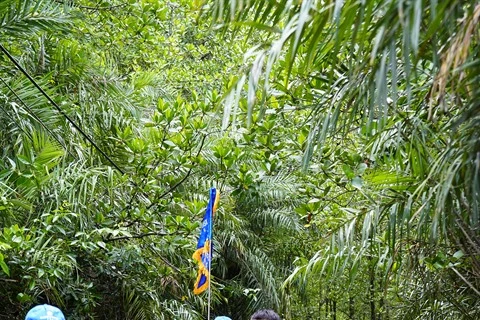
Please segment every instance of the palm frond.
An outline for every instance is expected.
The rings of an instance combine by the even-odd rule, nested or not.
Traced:
[[[69,26],[70,22],[68,18],[67,6],[58,3],[54,1],[44,0],[4,0],[0,5],[0,32],[7,36],[20,37],[30,35],[40,31],[65,31]]]

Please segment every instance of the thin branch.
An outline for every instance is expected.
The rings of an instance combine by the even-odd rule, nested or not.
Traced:
[[[134,239],[139,239],[152,236],[164,236],[171,235],[170,233],[156,232],[149,232],[147,233],[139,234],[135,235],[118,237],[105,239],[102,240],[106,243],[109,242]]]
[[[20,281],[13,279],[8,279],[0,278],[0,281],[6,282],[10,282],[17,283]]]
[[[100,7],[100,5],[94,6],[96,7],[90,6],[80,5],[75,3],[72,1],[52,0],[55,2],[61,4],[67,5],[78,8],[93,11],[108,10],[112,10],[117,9],[121,7],[127,6],[127,3],[117,4],[119,5],[113,5],[106,7]]]
[[[462,274],[456,270],[456,268],[452,266],[451,269],[467,284],[476,294],[480,296],[480,291],[477,290]]]

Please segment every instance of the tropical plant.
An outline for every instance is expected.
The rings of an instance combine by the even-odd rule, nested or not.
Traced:
[[[337,228],[323,248],[307,263],[293,274],[307,278],[319,275],[323,281],[333,281],[349,271],[350,284],[358,273],[371,280],[370,291],[375,294],[377,286],[395,292],[382,298],[372,295],[369,301],[372,317],[398,315],[394,309],[413,319],[428,316],[474,318],[478,316],[478,214],[479,198],[478,89],[478,26],[480,10],[478,3],[465,1],[320,1],[280,2],[258,1],[240,2],[219,0],[206,7],[215,22],[228,26],[230,22],[268,34],[268,41],[258,46],[246,75],[240,77],[230,95],[238,96],[248,79],[247,102],[247,126],[256,113],[262,118],[269,97],[274,96],[284,104],[311,111],[308,145],[304,153],[304,169],[310,172],[312,165],[331,163],[333,155],[327,156],[332,145],[356,147],[360,143],[360,157],[355,165],[367,164],[366,176],[350,165],[343,168],[346,178],[357,191],[358,195],[354,202],[344,201],[339,204],[344,213]],[[232,105],[238,98],[227,98],[224,119],[225,124],[236,110]],[[418,300],[415,308],[402,302]],[[421,286],[417,282],[426,276],[430,279]],[[328,167],[336,174],[342,173],[340,168]],[[450,295],[449,290],[454,288],[459,297]],[[412,287],[421,299],[411,293]],[[364,263],[369,267],[362,273]]]
[[[0,281],[6,284],[1,291],[0,311],[10,318],[21,317],[31,304],[47,302],[60,306],[66,314],[77,319],[103,318],[122,319],[200,319],[206,308],[205,298],[193,296],[190,289],[194,278],[194,265],[190,258],[194,249],[198,221],[203,213],[206,191],[214,181],[226,192],[223,201],[226,209],[220,209],[216,250],[222,253],[214,263],[220,267],[215,272],[214,311],[236,311],[242,317],[260,305],[279,304],[278,288],[283,276],[278,273],[278,263],[269,257],[274,250],[269,244],[272,239],[281,240],[283,234],[298,227],[295,217],[288,217],[281,203],[291,208],[293,202],[283,200],[282,190],[289,190],[287,173],[276,177],[271,173],[279,171],[279,159],[272,157],[263,165],[263,157],[270,149],[281,150],[269,139],[258,139],[256,149],[248,145],[234,148],[237,141],[219,134],[220,120],[216,111],[220,98],[216,90],[224,87],[221,74],[236,64],[237,44],[230,47],[214,43],[217,36],[203,24],[205,35],[196,29],[197,23],[186,6],[171,6],[169,11],[152,1],[124,4],[98,5],[89,1],[39,1],[10,1],[1,4],[0,16],[4,17],[1,31],[4,36],[1,76],[1,138],[0,178],[1,192],[0,219],[3,228],[0,232]],[[168,46],[159,48],[149,35],[164,36],[169,31]],[[277,187],[276,192],[258,190],[263,185]],[[224,301],[239,298],[243,301],[235,306]],[[142,26],[131,20],[132,16],[142,16]],[[241,166],[245,176],[238,178],[236,170]],[[236,196],[228,197],[228,190],[238,189]],[[255,233],[262,225],[264,230],[263,238]],[[170,50],[176,50],[177,56],[166,56]],[[137,51],[140,47],[139,60],[132,61]],[[128,37],[129,32],[137,32],[138,37]],[[272,131],[271,123],[261,130]],[[267,171],[265,175],[256,173],[259,169]],[[127,33],[119,32],[126,24]],[[203,87],[191,88],[200,82]],[[224,149],[227,142],[232,150]]]

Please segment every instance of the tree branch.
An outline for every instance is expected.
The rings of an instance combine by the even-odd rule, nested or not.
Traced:
[[[118,8],[123,7],[127,5],[127,3],[117,4],[119,5],[113,5],[106,7],[101,7],[98,5],[94,7],[93,6],[89,6],[81,5],[77,4],[72,1],[58,0],[52,0],[55,2],[61,4],[69,5],[70,6],[93,11],[108,10],[113,10]]]
[[[166,191],[159,196],[157,200],[157,201],[153,202],[148,206],[147,205],[147,209],[151,209],[154,205],[158,204],[158,200],[163,198],[171,192],[175,190],[177,188],[190,176],[192,171],[192,167],[190,167],[185,176]],[[197,158],[203,148],[205,140],[206,140],[206,135],[204,135],[202,139],[200,147],[196,155]]]
[[[102,240],[106,243],[109,242],[134,239],[139,239],[151,236],[164,236],[171,235],[170,233],[154,232],[149,232],[147,233],[134,235],[128,236],[117,237],[113,238],[104,239]]]

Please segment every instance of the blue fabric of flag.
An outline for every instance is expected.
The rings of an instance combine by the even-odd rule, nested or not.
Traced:
[[[210,188],[210,199],[204,216],[202,222],[200,234],[197,246],[197,249],[193,255],[193,257],[198,263],[198,273],[196,282],[194,286],[194,293],[199,294],[207,289],[210,279],[210,270],[212,247],[212,237],[213,219],[213,215],[217,207],[219,198],[215,188]]]

